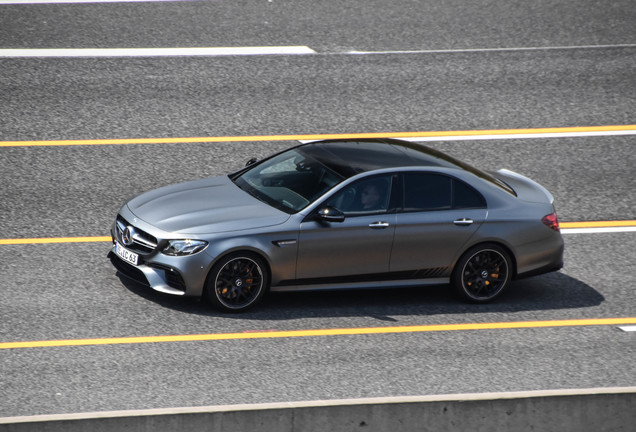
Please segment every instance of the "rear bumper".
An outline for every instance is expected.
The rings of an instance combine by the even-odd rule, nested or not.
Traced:
[[[556,271],[560,270],[563,266],[563,261],[556,263],[552,263],[548,265],[529,271],[519,274],[517,274],[516,279],[521,279],[538,275]]]
[[[522,266],[519,262],[515,279],[520,279],[546,273],[560,270],[564,265],[564,243],[560,233],[556,233],[549,241],[543,240],[539,248],[532,248],[526,251],[525,259]],[[550,247],[546,246],[551,243]]]

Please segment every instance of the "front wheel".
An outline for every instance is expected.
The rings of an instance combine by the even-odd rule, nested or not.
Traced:
[[[207,300],[218,309],[228,312],[241,312],[247,310],[259,301],[267,290],[269,277],[267,269],[262,259],[254,254],[247,253],[231,254],[223,258],[213,266],[207,280],[204,294]]]
[[[451,282],[457,294],[464,300],[475,303],[485,303],[493,300],[501,294],[508,285],[512,274],[511,260],[508,253],[498,245],[491,244],[477,245],[465,253],[458,262],[452,274]]]

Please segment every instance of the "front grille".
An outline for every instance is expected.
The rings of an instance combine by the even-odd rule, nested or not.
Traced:
[[[134,228],[134,233],[132,237],[133,243],[130,245],[123,245],[128,249],[143,254],[148,254],[153,252],[157,247],[158,241],[155,237],[144,231],[132,225],[120,215],[118,215],[116,222],[118,240],[123,243],[123,235],[126,228],[130,226]]]

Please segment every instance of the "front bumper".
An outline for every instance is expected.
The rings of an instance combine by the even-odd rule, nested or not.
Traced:
[[[121,214],[111,228],[112,246],[108,256],[111,262],[120,274],[138,283],[149,287],[156,291],[168,294],[182,296],[201,296],[212,260],[210,256],[203,251],[193,255],[185,256],[172,256],[164,255],[161,251],[168,242],[157,235],[161,233],[153,232],[157,244],[154,249],[137,248],[134,244],[130,249],[139,256],[139,262],[137,266],[123,260],[115,252],[115,242],[123,245],[122,232],[118,228],[118,223],[122,218]],[[145,234],[150,232],[150,228],[142,224],[144,223],[136,220],[135,228]]]
[[[138,283],[149,287],[157,291],[173,295],[185,295],[187,290],[185,283],[179,271],[171,267],[161,268],[143,264],[138,266],[135,266],[124,261],[115,254],[113,245],[113,249],[109,252],[108,257],[113,265],[118,271],[122,275]]]

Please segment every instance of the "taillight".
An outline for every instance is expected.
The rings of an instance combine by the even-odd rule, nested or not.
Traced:
[[[541,220],[543,224],[544,224],[548,227],[556,231],[560,231],[559,222],[556,213],[552,213],[543,217]]]

